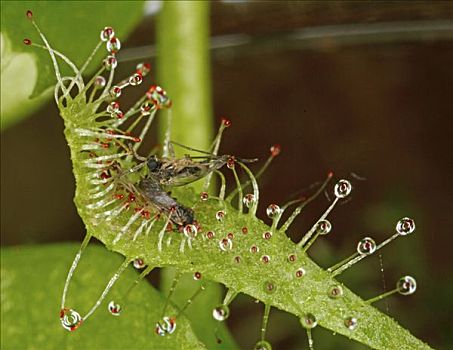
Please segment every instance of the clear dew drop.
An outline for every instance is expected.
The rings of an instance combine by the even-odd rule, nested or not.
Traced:
[[[254,347],[254,350],[272,350],[272,347],[270,343],[264,340],[261,340],[257,342]]]
[[[290,254],[288,257],[288,262],[293,263],[297,260],[297,256],[294,254]]]
[[[306,313],[300,318],[300,322],[303,327],[309,329],[311,329],[317,326],[317,321],[316,317],[312,314],[310,313]]]
[[[266,255],[263,255],[261,258],[262,263],[266,264],[270,262],[271,259],[270,256]]]
[[[274,204],[271,204],[267,207],[266,212],[267,216],[272,219],[279,215],[281,213],[281,209],[278,205]]]
[[[112,314],[114,316],[119,316],[121,312],[122,309],[120,304],[115,303],[114,301],[110,301],[108,305],[108,309],[111,315]]]
[[[133,263],[134,268],[139,269],[141,269],[145,267],[145,263],[143,259],[139,258],[138,258],[134,260]]]
[[[120,106],[118,102],[114,101],[107,106],[106,112],[107,111],[109,113],[115,113],[119,111],[120,110]]]
[[[151,70],[151,65],[148,63],[140,62],[142,63],[137,64],[136,69],[136,71],[142,75],[142,76],[146,76]]]
[[[256,202],[256,198],[255,198],[254,194],[246,194],[243,198],[243,204],[248,208],[250,208]]]
[[[101,31],[100,35],[100,39],[104,42],[108,42],[107,41],[114,37],[114,31],[112,27],[106,27]]]
[[[233,246],[233,241],[229,238],[223,238],[223,239],[219,241],[219,248],[223,251],[227,251],[232,250]]]
[[[141,84],[143,80],[142,74],[136,73],[129,78],[129,83],[131,86],[135,86]]]
[[[271,239],[272,235],[273,234],[269,231],[265,232],[264,232],[262,236],[263,238],[263,239],[267,240]]]
[[[352,185],[351,184],[348,180],[343,179],[338,181],[334,188],[334,193],[337,198],[343,198],[347,197],[350,193],[352,189]]]
[[[259,247],[255,245],[254,245],[250,247],[249,251],[252,253],[258,253],[259,251]]]
[[[161,87],[156,85],[152,85],[149,89],[147,93],[147,98],[153,102],[156,106],[158,109],[171,107],[171,103],[172,104],[170,99],[167,95],[165,90]]]
[[[365,237],[358,242],[357,248],[357,252],[361,255],[369,255],[375,252],[377,246],[374,240],[373,239],[369,237]]]
[[[192,239],[196,237],[198,232],[198,230],[196,226],[192,224],[189,224],[184,227],[183,232],[185,236]]]
[[[295,276],[298,278],[303,277],[306,273],[306,272],[303,268],[299,268],[295,273]]]
[[[272,294],[276,291],[277,287],[277,286],[274,281],[265,281],[263,285],[263,290],[268,294]]]
[[[96,88],[101,88],[105,87],[106,83],[106,79],[102,76],[97,76],[94,81],[94,84]]]
[[[150,115],[152,110],[154,107],[154,105],[148,101],[145,101],[140,107],[141,114],[147,116],[145,115]]]
[[[348,317],[344,319],[344,325],[350,330],[355,330],[358,324],[358,322],[357,318],[353,317]]]
[[[118,62],[115,56],[108,56],[104,59],[103,63],[107,71],[109,71],[116,68],[118,64]]]
[[[332,227],[331,223],[327,220],[322,220],[318,222],[316,228],[316,232],[321,235],[325,235],[329,234],[332,228]]]
[[[415,230],[415,221],[407,217],[405,217],[398,221],[396,228],[397,233],[404,236],[404,235],[408,235],[414,232]]]
[[[64,328],[69,331],[75,331],[81,324],[83,320],[79,313],[72,309],[66,308],[65,308],[60,311],[60,320],[63,327]]]
[[[115,37],[111,37],[107,42],[106,45],[107,51],[114,54],[115,53],[119,51],[121,47],[121,43],[119,39]]]
[[[339,285],[333,285],[335,286],[331,286],[328,291],[328,296],[333,299],[337,299],[342,297],[343,295],[343,290],[341,286]]]
[[[221,304],[216,307],[213,310],[212,314],[214,319],[218,321],[222,321],[226,320],[229,316],[230,312],[230,310],[228,306],[223,304]]]
[[[222,221],[224,219],[225,215],[225,211],[221,211],[223,210],[219,211],[216,214],[216,218],[218,221]]]
[[[403,295],[408,295],[413,294],[416,290],[417,286],[416,281],[413,277],[409,276],[404,276],[399,279],[396,285],[398,292],[399,293]]]
[[[111,97],[116,98],[120,97],[122,92],[122,89],[118,86],[113,86],[110,91],[110,93]]]
[[[156,323],[156,327],[155,330],[156,334],[161,335],[159,336],[164,336],[172,334],[175,331],[176,327],[176,320],[167,316],[164,316],[162,320]]]

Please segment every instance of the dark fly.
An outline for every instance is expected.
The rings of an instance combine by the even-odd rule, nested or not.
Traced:
[[[180,204],[166,192],[173,187],[182,186],[198,180],[221,168],[231,160],[235,161],[233,156],[227,155],[218,156],[202,151],[194,149],[174,143],[189,150],[197,151],[206,155],[199,157],[194,157],[187,155],[181,158],[174,158],[158,157],[153,155],[146,159],[135,155],[140,160],[148,167],[148,175],[139,182],[138,189],[145,198],[156,207],[170,216],[170,220],[175,224],[183,226],[194,223],[194,214],[193,210]],[[239,159],[242,162],[252,162],[256,159],[248,160]]]

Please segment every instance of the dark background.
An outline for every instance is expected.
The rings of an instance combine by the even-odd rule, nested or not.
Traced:
[[[319,264],[327,267],[351,253],[360,238],[370,235],[380,242],[392,234],[397,220],[404,216],[414,217],[418,226],[415,235],[398,239],[382,251],[383,277],[379,255],[373,256],[339,277],[363,298],[371,297],[394,285],[399,276],[410,274],[417,278],[419,290],[410,297],[395,296],[376,305],[435,348],[453,348],[449,310],[453,309],[452,261],[453,193],[451,182],[453,166],[452,148],[453,88],[453,2],[440,2],[239,2],[215,2],[212,6],[212,35],[216,37],[212,51],[212,79],[215,117],[226,116],[234,123],[226,132],[221,150],[237,156],[267,158],[269,145],[280,143],[283,151],[261,181],[261,217],[268,203],[283,204],[296,192],[325,177],[329,170],[334,170],[336,178],[351,178],[351,172],[365,177],[367,181],[355,181],[352,200],[336,209],[330,216],[334,231],[328,237],[316,243],[309,252]],[[1,244],[6,245],[82,240],[84,229],[72,201],[74,186],[68,149],[63,136],[63,125],[53,101],[32,116],[2,133],[1,166]],[[258,337],[261,307],[242,297],[233,305],[229,325],[242,348],[251,348]],[[306,339],[296,318],[274,310],[270,318],[268,339],[276,349],[306,349]],[[294,240],[299,239],[328,205],[326,198],[320,198],[296,221],[291,231]],[[122,48],[148,45],[154,29],[155,17],[149,15]],[[314,336],[319,349],[340,348],[365,348],[349,341],[345,343],[323,330],[315,329]],[[226,34],[238,44],[220,48],[217,43],[226,44]],[[122,68],[125,76],[137,62],[127,62]],[[436,29],[448,22],[450,32]]]

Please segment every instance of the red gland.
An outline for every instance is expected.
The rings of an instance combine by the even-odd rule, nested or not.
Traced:
[[[275,157],[280,154],[281,150],[281,146],[278,144],[274,144],[276,145],[271,146],[270,150],[272,158],[273,157]]]
[[[33,18],[33,14],[31,10],[27,10],[26,15],[29,19],[32,19]]]
[[[333,171],[329,171],[327,175],[329,177],[327,178],[332,178],[334,174]]]
[[[26,38],[24,40],[23,38],[23,43],[28,46],[32,44],[32,41],[30,39]]]
[[[245,234],[249,233],[248,232],[248,228],[247,227],[243,227],[242,229],[242,233]]]
[[[235,159],[232,155],[231,157],[229,157],[226,164],[229,169],[233,169],[235,165]]]
[[[141,138],[139,137],[134,137],[133,140],[135,142],[141,142]]]
[[[226,127],[230,127],[232,123],[230,120],[224,117],[221,118],[222,124]]]

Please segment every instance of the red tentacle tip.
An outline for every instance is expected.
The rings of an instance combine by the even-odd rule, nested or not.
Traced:
[[[224,117],[221,118],[222,124],[226,127],[230,127],[232,123],[230,120]]]
[[[329,171],[327,175],[328,178],[332,178],[334,174],[333,171]]]
[[[26,46],[27,44],[28,46],[32,44],[32,41],[30,39],[26,38],[24,40],[23,38],[23,42]]]
[[[33,17],[33,12],[31,10],[27,10],[26,13],[27,18],[32,19]]]
[[[274,157],[275,157],[280,154],[281,150],[281,146],[278,144],[276,144],[270,147],[271,156]]]

